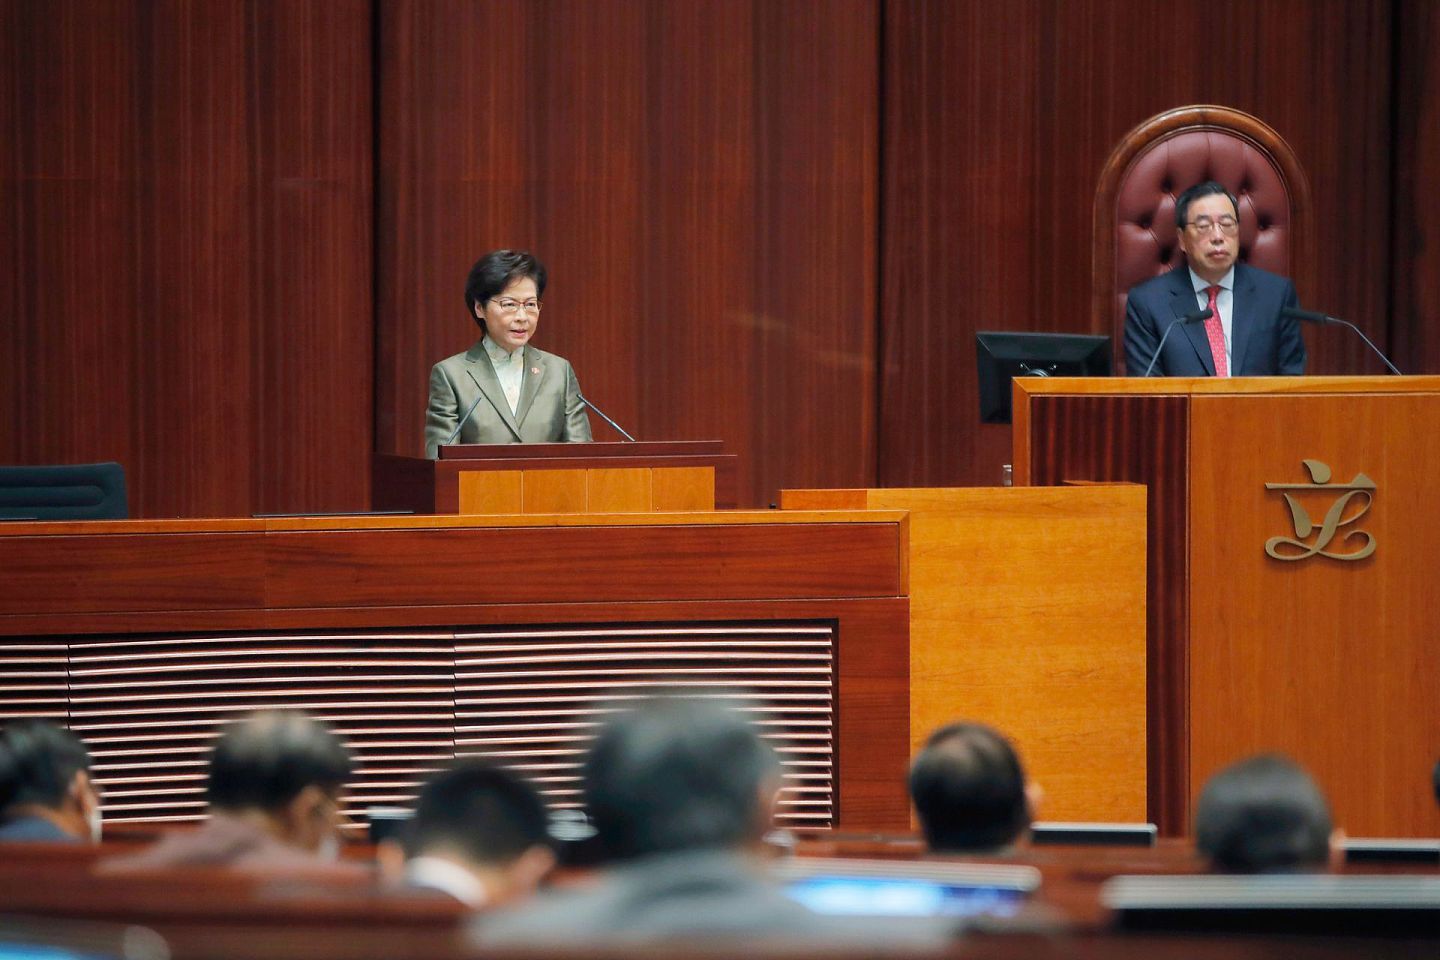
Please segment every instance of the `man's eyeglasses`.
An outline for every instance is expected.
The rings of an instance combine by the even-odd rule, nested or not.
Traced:
[[[1214,228],[1219,227],[1222,233],[1228,236],[1237,234],[1239,225],[1238,221],[1234,216],[1224,215],[1217,219],[1213,219],[1207,216],[1200,216],[1187,225],[1187,229],[1192,229],[1198,234],[1203,235],[1211,233]]]

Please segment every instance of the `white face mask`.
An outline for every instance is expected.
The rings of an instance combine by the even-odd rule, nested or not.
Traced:
[[[332,833],[322,839],[316,853],[319,858],[327,862],[334,862],[339,860],[340,854],[340,843],[338,837]]]
[[[100,808],[97,803],[87,814],[87,822],[90,834],[91,841],[97,844],[101,842],[102,832],[102,813]]]

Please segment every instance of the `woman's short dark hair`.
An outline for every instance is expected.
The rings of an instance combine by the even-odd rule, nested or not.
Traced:
[[[514,282],[524,278],[532,279],[536,286],[537,298],[542,297],[546,288],[547,274],[544,265],[533,255],[526,251],[500,249],[486,254],[474,265],[468,275],[465,286],[466,312],[478,324],[484,324],[475,314],[475,308],[501,293]]]

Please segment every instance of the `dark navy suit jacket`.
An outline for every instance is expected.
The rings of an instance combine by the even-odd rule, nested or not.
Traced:
[[[1231,376],[1301,375],[1305,372],[1306,352],[1297,321],[1280,316],[1282,308],[1299,305],[1291,280],[1238,262],[1235,267],[1231,329]],[[1199,308],[1187,264],[1178,268],[1134,287],[1127,298],[1124,338],[1126,374],[1140,377],[1150,363],[1169,323]],[[1151,375],[1170,376],[1214,376],[1215,368],[1203,322],[1178,325],[1170,334]]]

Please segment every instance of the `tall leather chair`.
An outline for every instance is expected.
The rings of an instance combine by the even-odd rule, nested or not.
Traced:
[[[128,517],[128,503],[124,469],[118,462],[88,464],[32,466],[0,466],[0,519],[65,520],[124,519]]]
[[[1192,184],[1213,179],[1223,184],[1237,197],[1241,224],[1240,259],[1262,269],[1292,277],[1300,289],[1310,289],[1311,262],[1307,232],[1311,219],[1309,185],[1294,153],[1272,128],[1249,114],[1222,106],[1202,105],[1177,108],[1143,121],[1120,141],[1103,168],[1096,193],[1094,219],[1092,329],[1113,337],[1117,372],[1123,370],[1123,331],[1126,293],[1131,287],[1184,262],[1176,239],[1175,198]]]

